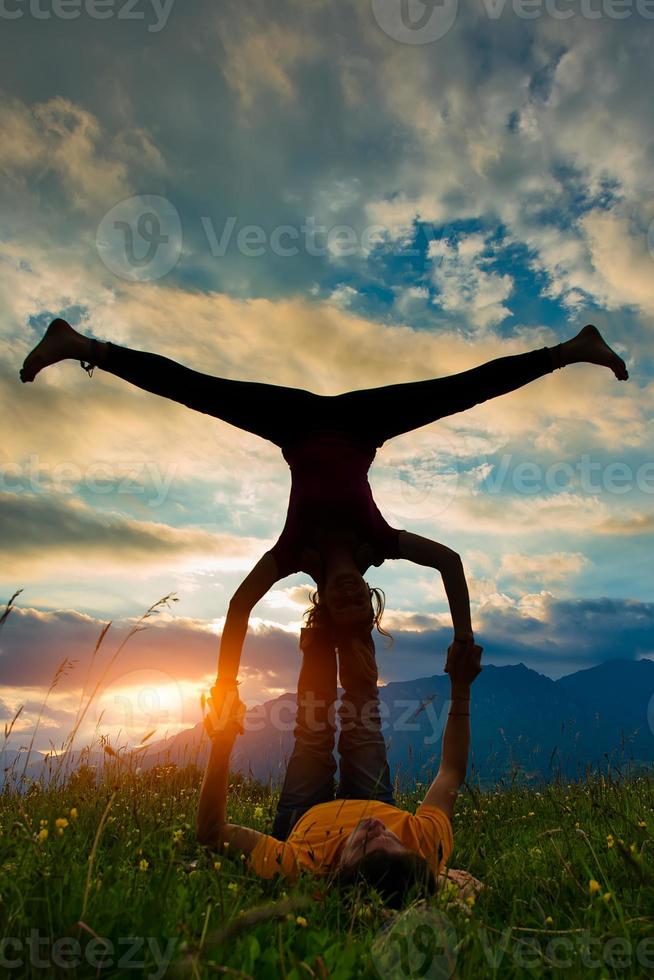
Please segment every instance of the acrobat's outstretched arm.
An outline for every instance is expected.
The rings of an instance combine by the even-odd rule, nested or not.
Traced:
[[[441,573],[451,612],[454,630],[454,644],[466,643],[474,638],[471,620],[469,592],[462,561],[458,553],[442,544],[407,531],[401,531],[399,537],[400,556],[414,563],[435,569]]]
[[[222,634],[218,664],[218,683],[222,685],[235,685],[239,669],[242,649],[248,627],[249,617],[252,609],[280,578],[277,562],[271,552],[266,552],[243,581],[231,598]]]

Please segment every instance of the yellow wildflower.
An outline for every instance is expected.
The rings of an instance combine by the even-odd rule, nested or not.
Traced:
[[[259,819],[263,818],[264,814],[263,808],[260,806],[255,806],[254,811],[254,815],[255,819]]]
[[[301,926],[301,927],[305,928],[309,925],[306,918],[302,916],[298,916],[297,915],[296,920],[297,925]]]
[[[647,825],[646,822],[641,820],[641,821],[638,822],[638,826],[641,828],[646,828]]]
[[[140,871],[144,872],[148,870],[149,866],[149,862],[144,858],[142,859],[141,859],[138,866]]]
[[[474,895],[470,895],[465,898],[465,902],[467,906],[471,908],[475,905],[476,899]]]
[[[607,838],[607,846],[609,849],[613,847],[615,842],[612,834],[608,834],[606,840]]]
[[[602,895],[604,903],[608,903],[611,900],[612,896],[612,892],[607,892]]]
[[[234,892],[238,890],[238,885],[234,882],[230,882],[227,887],[228,889],[229,890]]]
[[[173,832],[173,838],[172,838],[174,843],[179,843],[183,835],[183,830],[179,829]]]
[[[215,861],[213,866],[215,871],[217,872],[220,870],[221,866],[221,862],[219,861]]]
[[[72,807],[70,810],[69,814],[72,819],[75,820],[78,818],[78,811],[76,807]]]
[[[548,927],[553,925],[553,919],[551,916],[547,916],[545,920],[545,925]]]
[[[66,828],[69,824],[68,819],[64,817],[55,819],[55,825],[58,830],[62,830]]]
[[[589,890],[591,895],[597,894],[601,891],[601,887],[598,881],[594,879],[590,879],[589,884]]]
[[[48,828],[42,827],[38,834],[37,840],[38,838],[39,843],[43,843],[48,837]]]

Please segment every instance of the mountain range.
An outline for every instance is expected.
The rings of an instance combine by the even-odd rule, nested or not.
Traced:
[[[473,687],[471,765],[468,775],[484,783],[506,780],[547,781],[558,776],[573,778],[584,775],[589,766],[621,771],[647,768],[654,763],[654,661],[613,660],[554,680],[521,664],[513,666],[486,666]],[[449,677],[443,675],[391,683],[379,689],[390,763],[400,781],[430,780],[439,763],[442,731],[448,711]],[[294,694],[285,694],[247,712],[245,734],[237,739],[232,759],[233,768],[262,781],[280,783],[293,745]],[[151,746],[143,756],[142,765],[193,760],[202,765],[206,757],[207,741],[201,724]]]

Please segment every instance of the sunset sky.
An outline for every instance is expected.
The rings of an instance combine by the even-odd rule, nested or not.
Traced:
[[[445,375],[501,355],[557,343],[593,321],[626,359],[632,379],[623,385],[604,369],[575,365],[502,399],[386,443],[370,474],[377,502],[390,523],[442,541],[462,554],[470,582],[475,628],[489,663],[523,663],[554,677],[610,658],[654,655],[653,579],[654,241],[653,23],[634,7],[618,20],[597,0],[597,18],[570,2],[571,18],[518,16],[512,4],[464,3],[445,36],[423,43],[393,37],[392,0],[175,1],[169,8],[141,0],[128,19],[118,1],[99,20],[81,3],[76,19],[37,18],[26,3],[1,28],[0,160],[2,296],[0,330],[0,601],[24,589],[0,639],[0,716],[7,720],[24,703],[17,736],[29,734],[46,687],[63,657],[79,661],[53,692],[37,744],[57,743],[70,726],[98,631],[113,620],[99,659],[101,669],[140,614],[168,592],[178,597],[125,647],[88,725],[135,742],[150,727],[161,735],[197,721],[199,692],[212,681],[227,601],[244,574],[279,535],[285,515],[290,473],[274,445],[145,392],[99,370],[90,379],[76,362],[63,362],[23,387],[17,370],[51,318],[59,314],[92,336],[168,356],[213,375],[300,386],[324,393]],[[435,575],[401,562],[388,562],[367,577],[386,591],[393,649],[377,644],[383,681],[440,672],[450,635],[444,592]],[[243,695],[262,700],[294,687],[298,669],[297,636],[311,583],[300,574],[284,581],[256,607],[242,662]]]

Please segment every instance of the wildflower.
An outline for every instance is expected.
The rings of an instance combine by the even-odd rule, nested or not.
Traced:
[[[614,838],[612,834],[608,834],[606,839],[607,841],[607,846],[609,849],[613,847],[615,842]]]
[[[213,865],[215,871],[217,872],[220,870],[221,866],[221,862],[219,861],[215,861]]]
[[[263,807],[259,806],[255,806],[254,811],[254,815],[255,819],[262,819],[264,815]]]
[[[47,827],[48,823],[48,820],[46,819],[41,819],[39,824],[41,828]]]
[[[476,899],[475,895],[470,895],[465,898],[465,902],[468,907],[471,908],[475,905]]]
[[[533,811],[529,811],[528,813],[528,817],[533,817],[535,816],[535,812]]]
[[[545,920],[545,925],[548,927],[552,926],[554,921],[552,917],[551,916],[547,916]]]
[[[229,891],[236,892],[238,888],[238,885],[234,882],[230,882],[227,887]]]
[[[48,837],[48,828],[42,827],[39,832],[37,836],[39,843],[43,843]]]
[[[603,897],[603,901],[606,903],[610,902],[610,901],[612,897],[612,893],[610,892],[605,892],[602,897]]]
[[[304,928],[308,927],[308,923],[306,918],[302,916],[297,916],[296,919],[296,924]]]
[[[140,871],[143,872],[147,871],[149,867],[149,862],[144,858],[142,859],[141,859],[138,866]]]
[[[72,807],[69,812],[71,819],[76,820],[78,817],[78,811],[76,807]]]
[[[172,840],[173,838],[173,843],[179,843],[183,835],[183,830],[179,829],[175,831],[174,830]]]
[[[54,821],[58,836],[62,836],[66,827],[69,825],[68,819],[64,817],[62,818],[58,818]]]
[[[601,887],[598,881],[594,879],[590,879],[589,884],[589,890],[591,895],[597,894],[601,891]]]
[[[646,828],[647,826],[646,821],[642,821],[642,820],[638,822],[639,829],[640,828]]]

